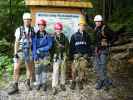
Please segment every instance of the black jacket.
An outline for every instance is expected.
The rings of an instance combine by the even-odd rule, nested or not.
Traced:
[[[79,31],[77,32],[76,33],[72,35],[70,42],[69,56],[70,55],[73,59],[73,55],[78,53],[85,54],[89,54],[87,55],[91,56],[91,43],[90,36],[88,35],[89,34],[84,31],[83,33],[80,33]]]
[[[115,35],[113,31],[107,26],[105,25],[106,26],[101,25],[103,26],[96,28],[95,32],[96,30],[96,46],[100,48],[101,46],[101,41],[102,39],[106,39],[109,47],[110,46],[113,44],[115,37],[114,39],[115,36],[113,35]],[[105,36],[102,35],[102,31],[103,32]],[[103,29],[103,27],[104,27],[104,28]]]

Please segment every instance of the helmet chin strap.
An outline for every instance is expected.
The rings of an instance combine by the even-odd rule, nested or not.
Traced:
[[[24,24],[24,27],[30,27],[32,25],[30,24]]]
[[[57,35],[60,35],[61,31],[60,32],[56,32]]]
[[[60,36],[60,33],[56,33],[56,36]]]
[[[79,29],[79,32],[83,33],[84,30]]]
[[[43,34],[45,30],[40,30],[40,34],[41,32]]]

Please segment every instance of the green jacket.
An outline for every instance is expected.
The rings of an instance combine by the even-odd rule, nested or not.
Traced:
[[[62,59],[63,59],[65,55],[66,57],[68,54],[69,46],[69,42],[66,36],[62,33],[61,32],[59,36],[54,36],[54,42],[53,45],[54,43],[53,47],[52,52],[53,57],[55,53],[58,57],[60,54]]]

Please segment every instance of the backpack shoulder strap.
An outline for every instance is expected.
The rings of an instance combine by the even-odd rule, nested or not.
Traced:
[[[76,36],[77,32],[74,34],[73,35],[75,41],[77,38],[77,34]]]
[[[35,34],[34,27],[30,27],[31,35],[31,36]]]
[[[65,36],[62,32],[61,34],[61,36],[63,43],[65,40]]]
[[[25,30],[23,26],[20,26],[20,35],[19,40],[21,40],[23,35],[23,33]]]
[[[105,34],[104,30],[106,26],[104,24],[101,29],[101,33],[103,37],[107,37]]]

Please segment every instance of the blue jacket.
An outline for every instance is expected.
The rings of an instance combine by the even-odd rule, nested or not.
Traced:
[[[85,54],[89,54],[87,55],[91,56],[91,41],[89,35],[85,32],[83,32],[83,36],[79,31],[77,32],[76,33],[72,35],[70,42],[70,47],[69,54],[73,59],[73,55],[78,53]]]
[[[53,40],[51,36],[46,33],[46,32],[45,30],[44,34],[40,34],[40,32],[38,32],[33,36],[32,37],[32,56],[33,60],[38,60],[39,58],[43,58],[48,55],[51,48],[52,48]]]

